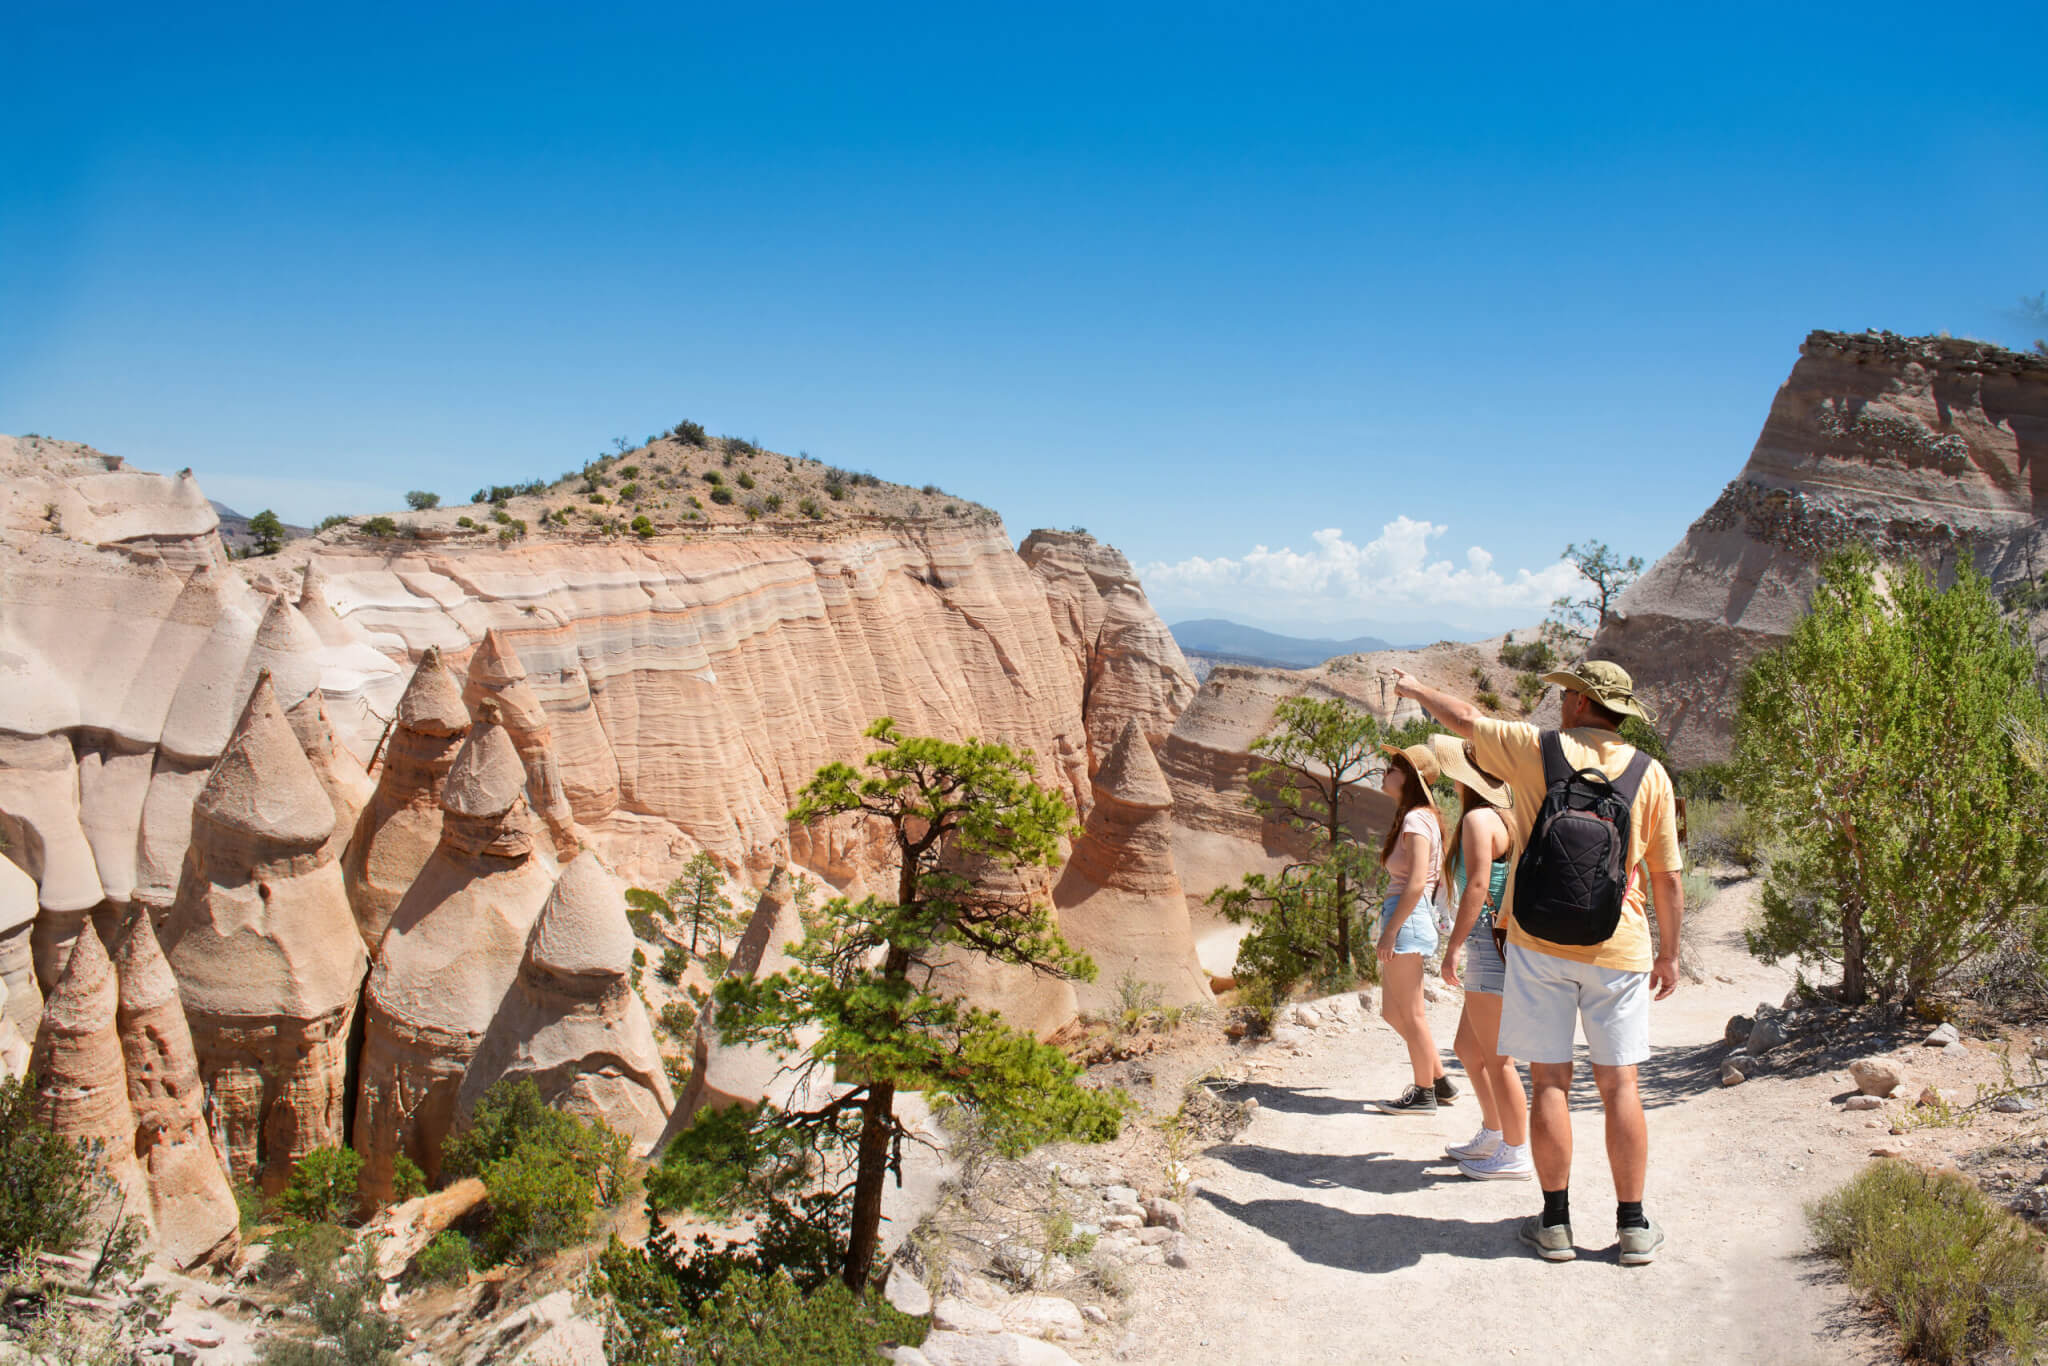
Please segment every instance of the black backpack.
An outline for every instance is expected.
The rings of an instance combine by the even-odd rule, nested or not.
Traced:
[[[1547,791],[1515,873],[1514,920],[1526,933],[1552,943],[1577,946],[1599,945],[1614,936],[1628,887],[1632,803],[1652,761],[1639,749],[1620,778],[1611,780],[1597,767],[1573,771],[1565,757],[1557,732],[1544,732],[1540,739]]]

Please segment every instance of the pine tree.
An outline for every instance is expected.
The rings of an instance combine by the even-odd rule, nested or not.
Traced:
[[[1104,1140],[1118,1133],[1124,1106],[1120,1094],[1087,1089],[1066,1057],[987,1011],[940,995],[930,987],[933,963],[944,952],[965,951],[1067,977],[1092,978],[1094,965],[1060,939],[1049,908],[1018,874],[1052,865],[1075,823],[1065,800],[1034,782],[1029,756],[995,743],[907,737],[886,717],[865,733],[881,745],[858,770],[841,762],[821,769],[804,789],[790,820],[807,825],[850,816],[880,825],[898,859],[895,895],[829,903],[797,953],[801,966],[758,981],[726,979],[716,992],[716,1018],[726,1043],[761,1043],[802,1058],[801,1066],[843,1085],[829,1098],[804,1111],[759,1107],[736,1134],[732,1118],[696,1125],[673,1143],[661,1169],[649,1176],[650,1201],[791,1211],[783,1200],[806,1152],[824,1156],[827,1181],[852,1179],[807,1203],[810,1221],[844,1238],[839,1274],[859,1291],[876,1265],[885,1179],[901,1169],[902,1144],[912,1136],[894,1113],[899,1090],[972,1107],[1005,1151],[1019,1152],[1052,1139]],[[818,1040],[805,1049],[798,1031]]]
[[[724,893],[724,878],[717,863],[708,852],[700,851],[687,862],[681,872],[660,894],[644,888],[631,888],[625,893],[630,906],[660,916],[673,924],[687,925],[689,933],[688,952],[697,957],[700,937],[709,935],[712,952],[721,952],[726,937],[743,929],[743,921],[736,915],[733,903]]]

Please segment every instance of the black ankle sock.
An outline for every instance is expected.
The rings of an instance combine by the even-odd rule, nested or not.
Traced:
[[[1643,1211],[1642,1201],[1619,1201],[1617,1205],[1617,1228],[1649,1228],[1649,1222]]]
[[[1555,1191],[1543,1191],[1544,1207],[1540,1223],[1542,1227],[1552,1227],[1569,1224],[1568,1188]]]

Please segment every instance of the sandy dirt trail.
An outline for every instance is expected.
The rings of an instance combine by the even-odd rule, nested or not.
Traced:
[[[1894,1359],[1830,1269],[1807,1253],[1802,1205],[1859,1169],[1883,1135],[1833,1102],[1850,1087],[1839,1073],[1761,1077],[1731,1089],[1718,1085],[1719,1042],[1728,1016],[1786,996],[1792,973],[1749,958],[1739,939],[1755,890],[1750,884],[1729,888],[1699,918],[1704,977],[1653,1008],[1653,1058],[1641,1071],[1653,1148],[1646,1208],[1667,1227],[1670,1241],[1653,1267],[1619,1266],[1599,1107],[1583,1057],[1574,1104],[1573,1220],[1580,1257],[1568,1265],[1543,1263],[1516,1239],[1518,1223],[1541,1208],[1536,1182],[1469,1181],[1442,1152],[1478,1128],[1478,1110],[1449,1050],[1460,997],[1446,989],[1430,1020],[1462,1097],[1430,1119],[1366,1113],[1364,1101],[1398,1093],[1407,1071],[1398,1038],[1377,1018],[1366,1030],[1316,1037],[1300,1056],[1280,1056],[1234,1097],[1257,1096],[1261,1106],[1244,1134],[1197,1157],[1189,1212],[1201,1256],[1191,1269],[1149,1271],[1136,1295],[1119,1359],[1164,1362],[1663,1362],[1843,1363]]]

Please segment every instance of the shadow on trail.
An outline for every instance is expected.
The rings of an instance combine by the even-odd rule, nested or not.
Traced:
[[[1458,1177],[1454,1163],[1447,1157],[1428,1160],[1397,1158],[1387,1153],[1339,1154],[1303,1153],[1257,1145],[1227,1145],[1207,1149],[1205,1155],[1237,1169],[1289,1185],[1325,1189],[1343,1188],[1388,1195],[1418,1192],[1448,1177]]]
[[[1236,1103],[1255,1099],[1262,1108],[1284,1113],[1310,1115],[1358,1114],[1363,1112],[1367,1104],[1364,1100],[1344,1098],[1325,1094],[1321,1088],[1286,1087],[1263,1082],[1242,1082],[1220,1092]]]
[[[1221,1213],[1282,1242],[1306,1261],[1367,1275],[1389,1272],[1414,1265],[1430,1253],[1482,1259],[1527,1257],[1515,1231],[1523,1216],[1481,1222],[1390,1213],[1359,1214],[1333,1209],[1306,1199],[1236,1201],[1206,1190],[1200,1197]]]

